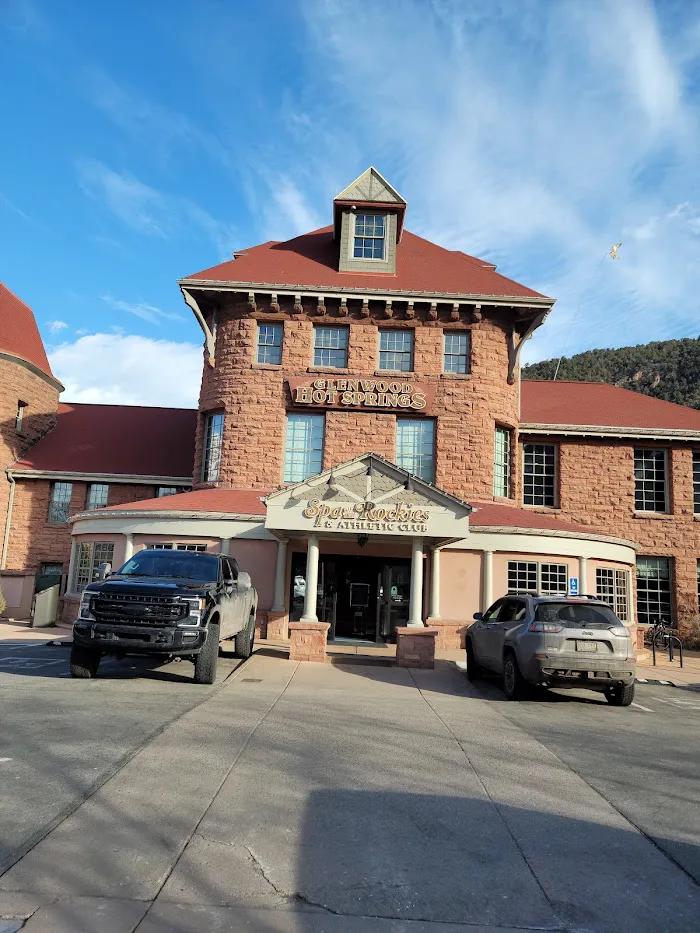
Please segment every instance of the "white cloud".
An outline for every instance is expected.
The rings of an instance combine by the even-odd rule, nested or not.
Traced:
[[[47,321],[46,324],[51,334],[56,334],[68,327],[68,325],[66,322],[59,320],[54,320],[52,321]]]
[[[63,400],[77,402],[136,404],[170,407],[197,407],[202,368],[202,348],[194,344],[164,340],[156,340],[134,335],[99,333],[81,337],[73,342],[67,342],[53,349],[48,355],[54,375],[65,385]]]
[[[167,312],[155,306],[153,306],[141,301],[135,303],[121,300],[117,300],[108,295],[101,296],[103,301],[115,310],[126,312],[138,317],[150,323],[160,323],[165,320],[183,321],[183,317],[177,313]]]
[[[79,160],[76,164],[79,184],[85,194],[103,204],[106,209],[128,227],[143,234],[168,239],[190,233],[196,228],[213,243],[222,258],[229,258],[236,236],[233,226],[218,220],[196,203],[178,195],[170,195],[147,185],[128,172],[118,172],[96,160]]]

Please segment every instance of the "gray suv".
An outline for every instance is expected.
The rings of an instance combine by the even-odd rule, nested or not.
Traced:
[[[467,675],[471,681],[480,678],[486,669],[502,675],[504,692],[513,701],[523,696],[529,685],[569,687],[583,687],[604,693],[610,705],[629,706],[633,700],[636,671],[633,647],[629,631],[604,601],[591,597],[543,596],[529,594],[512,594],[498,600],[486,612],[473,615],[476,621],[467,631],[466,644]]]

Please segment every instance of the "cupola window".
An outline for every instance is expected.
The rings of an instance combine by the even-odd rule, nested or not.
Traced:
[[[385,214],[356,214],[355,218],[353,259],[370,259],[383,260],[385,256],[385,239],[386,231]]]

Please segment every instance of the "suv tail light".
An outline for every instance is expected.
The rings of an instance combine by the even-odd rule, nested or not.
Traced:
[[[628,629],[623,625],[618,626],[614,626],[609,628],[610,633],[615,636],[620,637],[631,637]]]
[[[532,622],[528,628],[528,632],[545,633],[560,633],[564,627],[555,623],[547,622]]]

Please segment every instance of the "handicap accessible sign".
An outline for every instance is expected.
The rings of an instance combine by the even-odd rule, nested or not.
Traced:
[[[570,577],[568,581],[569,593],[570,595],[575,596],[579,594],[579,581],[577,577]]]

